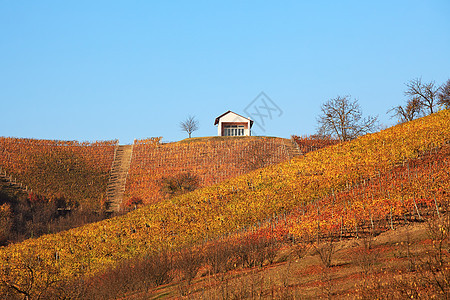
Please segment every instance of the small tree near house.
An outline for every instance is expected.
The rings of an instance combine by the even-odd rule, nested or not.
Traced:
[[[195,131],[199,129],[199,123],[195,116],[190,116],[185,119],[187,120],[181,121],[179,125],[181,130],[187,132],[189,137],[190,138],[191,138],[191,134]]]

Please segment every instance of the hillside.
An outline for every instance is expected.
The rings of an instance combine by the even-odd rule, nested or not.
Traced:
[[[0,245],[18,242],[30,237],[37,237],[43,234],[54,233],[106,218],[104,211],[109,208],[109,201],[105,202],[108,179],[113,179],[110,189],[116,186],[117,173],[111,174],[112,161],[120,151],[117,141],[85,142],[44,140],[9,138],[0,138],[0,175],[5,181],[12,180],[26,192],[21,198],[5,198],[0,201],[8,215],[4,219],[5,228],[0,239]],[[132,166],[123,171],[128,178],[126,202],[122,204],[122,196],[117,197],[117,209],[131,209],[125,204],[153,203],[170,196],[161,192],[163,179],[168,181],[189,176],[193,179],[193,188],[203,187],[246,172],[262,166],[286,160],[293,156],[293,142],[278,138],[233,138],[210,137],[190,139],[168,144],[159,143],[159,138],[137,141],[130,147],[135,148]],[[7,185],[0,185],[0,192],[7,191]]]
[[[197,183],[196,187],[204,187],[215,184],[227,179],[241,175],[256,169],[289,160],[294,156],[293,145],[292,141],[280,138],[256,137],[210,137],[208,138],[193,138],[173,143],[161,144],[158,138],[135,141],[133,148],[133,156],[127,180],[126,193],[126,201],[133,198],[141,200],[145,203],[154,203],[164,198],[165,194],[161,193],[161,181],[166,178],[188,173],[196,179]]]
[[[48,282],[55,282],[97,272],[109,265],[124,259],[161,251],[165,249],[177,249],[223,236],[249,227],[280,214],[284,215],[292,211],[300,205],[306,205],[314,200],[325,198],[329,195],[362,181],[372,178],[378,174],[385,174],[403,162],[415,158],[426,152],[446,145],[450,139],[450,112],[447,110],[373,134],[364,136],[353,141],[322,149],[277,165],[270,166],[233,179],[155,204],[144,207],[121,217],[114,218],[61,233],[28,240],[22,243],[5,247],[0,249],[0,257],[3,263],[0,270],[0,277],[3,282],[3,289],[13,284],[25,289],[29,281],[26,276],[30,262],[38,260],[39,264],[34,264],[33,274],[36,279],[30,290],[49,288]]]
[[[286,139],[257,137],[231,138],[211,137],[189,139],[178,142],[163,144],[159,142],[159,138],[135,141],[133,155],[127,181],[125,203],[132,198],[139,199],[146,203],[154,203],[165,197],[160,192],[162,178],[171,177],[181,173],[189,173],[197,178],[198,183],[196,187],[202,187],[217,183],[225,179],[241,175],[254,169],[291,159],[293,157],[292,142]],[[63,197],[70,205],[84,204],[99,209],[105,199],[106,189],[117,141],[101,141],[92,143],[84,142],[25,139],[0,137],[0,170],[26,186],[36,194],[43,196],[50,200]]]
[[[341,141],[333,139],[332,139],[328,137],[321,137],[316,135],[308,136],[300,136],[294,135],[293,134],[292,139],[298,146],[299,152],[303,154],[323,148],[329,146],[338,144]]]
[[[36,194],[45,197],[49,200],[64,199],[68,206],[84,205],[96,209],[100,208],[106,194],[106,187],[117,141],[106,141],[90,143],[85,142],[45,140],[10,138],[0,137],[0,166],[1,170],[25,185]]]
[[[447,251],[449,244],[450,220],[447,191],[450,183],[448,168],[450,161],[450,143],[439,148],[424,152],[419,157],[407,160],[385,173],[346,188],[320,200],[296,207],[291,213],[280,215],[230,235],[178,251],[163,250],[158,253],[128,259],[84,281],[81,289],[84,298],[95,299],[119,298],[134,299],[188,297],[192,299],[255,298],[332,298],[384,299],[403,298],[407,295],[412,295],[416,298],[440,298],[450,292],[450,285],[446,279],[450,273],[450,257]],[[400,191],[405,197],[396,197]],[[75,288],[80,290],[80,282]]]
[[[32,192],[31,193],[18,183],[11,182],[9,177],[5,177],[0,174],[0,246],[20,242],[29,238],[38,237],[44,234],[55,233],[82,225],[99,221],[106,217],[97,211],[93,210],[91,205],[74,209],[69,207],[64,198],[48,199]]]
[[[300,205],[290,212],[254,226],[245,231],[197,247],[202,263],[191,283],[187,283],[186,271],[182,262],[188,258],[182,254],[174,255],[176,262],[170,266],[175,275],[171,280],[174,284],[153,287],[149,292],[126,284],[119,287],[111,294],[131,296],[137,292],[142,298],[163,296],[169,298],[187,295],[193,299],[204,299],[239,298],[301,299],[318,298],[372,299],[429,298],[445,299],[450,293],[450,252],[450,217],[449,210],[450,172],[450,143],[439,148],[423,153],[420,157],[408,160],[385,173],[359,183],[319,200]],[[136,280],[140,282],[151,277],[139,272],[144,264],[130,261],[115,270],[111,269],[103,273],[105,288],[113,275],[120,271],[123,279],[129,278],[129,267],[135,265]],[[107,290],[99,283],[99,290]],[[160,262],[154,265],[165,266]]]
[[[0,175],[0,247],[6,244],[10,237],[11,228],[13,225],[11,221],[11,203],[18,202],[22,199],[27,198],[27,193],[25,192],[19,187],[12,184],[5,178]]]
[[[310,245],[303,249],[295,246],[285,245],[276,251],[273,262],[267,265],[233,269],[226,272],[221,271],[214,273],[208,267],[199,268],[197,277],[188,285],[178,278],[169,283],[157,286],[153,284],[145,284],[145,280],[151,280],[152,277],[133,266],[132,261],[122,265],[115,270],[102,274],[102,280],[95,278],[92,283],[96,285],[96,290],[88,288],[86,294],[92,299],[111,299],[115,297],[123,299],[177,299],[181,298],[198,299],[406,299],[446,299],[445,292],[449,292],[449,285],[445,286],[445,278],[440,277],[446,273],[437,271],[435,279],[426,264],[433,263],[433,255],[438,254],[432,245],[433,241],[439,241],[431,233],[426,222],[398,227],[395,231],[391,230],[374,237],[336,241],[332,244],[333,248],[331,264],[326,267],[315,247]],[[444,282],[444,293],[438,286]],[[114,284],[118,277],[124,280]],[[117,276],[119,271],[123,276]],[[130,276],[132,271],[134,276]]]

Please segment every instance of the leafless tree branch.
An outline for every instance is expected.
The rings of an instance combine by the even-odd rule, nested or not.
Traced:
[[[438,104],[444,106],[442,107],[446,109],[450,108],[450,79],[440,87],[440,89],[438,97],[439,97]]]
[[[395,115],[398,119],[399,123],[403,123],[411,121],[415,119],[421,115],[422,111],[420,100],[416,97],[415,97],[408,100],[405,106],[401,106],[401,105],[395,107],[388,111],[388,113],[393,112],[393,118]]]
[[[407,89],[404,95],[412,97],[410,99],[417,98],[422,108],[429,110],[430,115],[435,112],[435,107],[437,102],[438,94],[440,88],[436,86],[434,81],[427,83],[422,83],[421,78],[411,79],[407,84],[406,82]]]
[[[196,120],[195,116],[189,116],[187,119],[181,122],[180,121],[179,127],[180,125],[181,130],[187,132],[189,136],[189,138],[191,138],[191,134],[195,131],[199,129],[199,124],[198,120]]]
[[[331,99],[323,104],[321,107],[322,114],[318,118],[318,126],[319,124],[318,134],[322,136],[337,136],[338,139],[342,141],[347,141],[370,132],[377,130],[378,126],[378,118],[369,116],[363,119],[361,110],[357,100],[350,101],[350,96],[343,96],[345,97],[338,96],[337,98]]]

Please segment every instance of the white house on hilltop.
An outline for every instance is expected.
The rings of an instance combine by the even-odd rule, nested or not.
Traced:
[[[251,136],[251,128],[253,124],[253,120],[244,117],[231,111],[227,111],[227,112],[221,115],[215,119],[214,125],[218,125],[218,136]]]

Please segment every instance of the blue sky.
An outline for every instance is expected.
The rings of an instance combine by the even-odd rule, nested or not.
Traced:
[[[186,137],[177,124],[189,115],[196,115],[201,127],[193,136],[216,136],[215,118],[228,109],[252,118],[244,109],[263,91],[280,110],[266,119],[263,128],[255,128],[255,134],[285,137],[315,133],[321,103],[340,95],[350,95],[358,100],[365,115],[378,115],[382,124],[387,126],[396,123],[385,113],[392,107],[404,103],[405,82],[417,77],[440,84],[450,78],[450,1],[157,1],[22,1],[0,0],[0,136],[90,141],[120,138],[120,143],[131,143],[133,139],[160,136],[167,141],[176,141]]]

